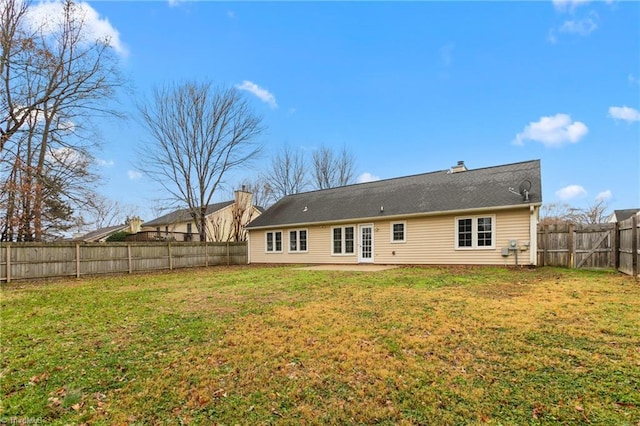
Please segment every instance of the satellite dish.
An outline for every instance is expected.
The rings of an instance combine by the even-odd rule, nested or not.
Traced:
[[[523,180],[520,184],[517,192],[513,187],[508,188],[510,192],[516,195],[521,195],[523,198],[525,202],[529,202],[529,192],[531,188],[532,184],[529,180]]]
[[[520,183],[519,188],[519,192],[523,197],[525,202],[529,202],[529,192],[531,188],[532,184],[529,180],[524,180]]]
[[[532,185],[530,181],[529,180],[525,180],[521,182],[519,186],[519,193],[523,196],[525,192],[529,192],[531,188]]]

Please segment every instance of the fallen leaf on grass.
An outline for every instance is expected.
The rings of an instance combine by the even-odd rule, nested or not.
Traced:
[[[49,376],[47,372],[44,372],[40,375],[32,376],[30,379],[29,384],[33,385],[37,384],[42,381],[47,379]]]

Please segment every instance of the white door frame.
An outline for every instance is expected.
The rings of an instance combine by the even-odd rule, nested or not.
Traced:
[[[374,228],[373,224],[358,224],[358,263],[374,263]],[[368,228],[370,231],[370,252],[368,257],[365,257],[364,253],[363,236],[363,230]]]

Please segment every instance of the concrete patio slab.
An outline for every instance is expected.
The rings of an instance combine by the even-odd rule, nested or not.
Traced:
[[[317,265],[297,268],[294,268],[299,270],[320,271],[342,271],[365,272],[376,272],[396,268],[399,266],[395,265],[389,265],[355,264],[325,264],[321,265]]]

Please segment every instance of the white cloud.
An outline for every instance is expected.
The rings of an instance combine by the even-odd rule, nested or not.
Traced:
[[[611,106],[608,111],[609,116],[617,120],[622,120],[630,122],[636,121],[640,121],[640,112],[633,108],[625,106],[619,107]]]
[[[106,18],[101,18],[95,9],[85,2],[76,3],[77,18],[82,19],[85,33],[84,34],[88,42],[100,39],[109,41],[110,46],[121,56],[128,56],[128,51],[121,41],[119,33]],[[30,7],[27,14],[27,19],[33,29],[40,28],[47,33],[54,33],[61,26],[63,18],[63,3],[59,1],[49,1],[47,2],[42,2]]]
[[[606,201],[612,198],[613,195],[611,190],[606,190],[599,193],[598,194],[595,198],[596,201]]]
[[[363,183],[376,181],[380,180],[380,177],[372,174],[368,172],[364,172],[357,177],[357,183]]]
[[[95,161],[98,166],[103,167],[111,167],[115,165],[114,161],[112,160],[106,160],[98,158],[96,158]]]
[[[573,12],[577,8],[588,3],[591,0],[552,0],[553,5],[555,9],[561,12]]]
[[[517,134],[513,142],[515,145],[523,145],[525,140],[529,140],[539,142],[548,147],[552,147],[561,146],[567,143],[576,143],[588,133],[588,128],[584,123],[577,121],[573,121],[568,114],[561,113],[551,116],[541,117],[539,121],[530,123],[524,128],[522,132]]]
[[[76,150],[72,148],[68,147],[60,147],[58,148],[53,148],[46,154],[46,158],[49,162],[62,164],[70,166],[80,165],[86,158],[83,154]]]
[[[584,36],[588,35],[597,29],[597,23],[590,16],[589,18],[574,20],[568,20],[563,23],[558,29],[559,32],[579,35]]]
[[[141,178],[142,177],[142,173],[138,171],[133,170],[129,170],[127,173],[128,178],[131,180],[137,180]]]
[[[262,101],[268,104],[272,108],[277,108],[277,103],[274,95],[267,90],[250,81],[244,80],[242,84],[236,85],[236,88],[247,91],[258,97]]]
[[[567,200],[578,197],[582,197],[587,195],[587,191],[582,186],[578,185],[569,185],[555,192],[556,196],[562,200]]]

